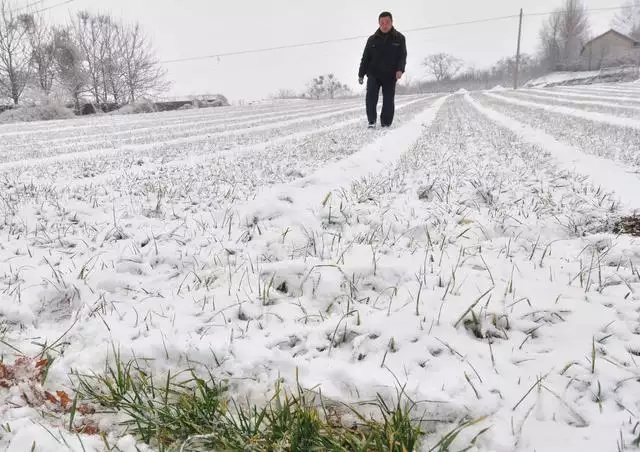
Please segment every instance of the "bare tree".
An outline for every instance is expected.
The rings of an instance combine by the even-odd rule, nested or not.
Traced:
[[[576,61],[579,57],[583,46],[589,38],[590,30],[588,11],[581,0],[566,0],[563,12],[559,36],[562,44],[562,49],[561,58],[564,63],[571,63]]]
[[[31,59],[31,72],[35,79],[37,85],[48,97],[52,88],[55,76],[55,49],[52,29],[48,25],[41,16],[30,14],[20,14],[19,19],[26,32],[26,37],[30,45]]]
[[[509,83],[513,80],[515,73],[516,61],[515,57],[507,57],[499,60],[490,68],[488,74],[481,74],[489,81],[501,83]],[[523,82],[527,80],[543,74],[540,62],[535,58],[533,56],[523,52],[520,57],[519,68],[518,73],[520,78]]]
[[[106,41],[111,43],[108,47],[105,60],[103,64],[106,70],[103,77],[106,81],[105,86],[109,86],[104,92],[109,92],[115,104],[119,105],[127,102],[127,88],[125,80],[125,67],[124,62],[126,58],[126,48],[123,44],[126,31],[122,25],[113,21],[108,32]]]
[[[342,95],[350,94],[351,90],[347,85],[342,83],[332,74],[321,75],[313,79],[309,84],[307,92],[308,96],[316,99],[325,98],[333,99]]]
[[[445,53],[438,53],[436,54],[432,54],[426,57],[423,64],[431,74],[435,77],[436,81],[451,80],[459,73],[463,66],[463,62],[456,57]]]
[[[313,79],[309,84],[308,88],[307,93],[309,97],[314,98],[318,100],[324,95],[324,75],[320,75],[320,76]]]
[[[101,95],[104,102],[112,101],[118,105],[121,100],[122,88],[118,50],[120,50],[115,48],[119,43],[121,31],[118,23],[114,21],[110,15],[99,15],[94,18],[98,26],[100,38],[97,65],[100,71]]]
[[[119,36],[119,47],[122,57],[122,75],[129,102],[134,102],[142,97],[156,95],[167,90],[170,85],[166,79],[166,71],[160,64],[149,41],[138,22],[134,24],[122,27]]]
[[[47,95],[56,87],[60,87],[72,97],[78,109],[82,95],[90,94],[96,104],[134,102],[143,97],[158,94],[167,89],[166,72],[155,55],[150,41],[138,23],[125,24],[108,14],[94,14],[87,11],[81,11],[73,15],[68,26],[54,29],[48,26],[40,15],[28,13],[18,14],[10,0],[0,0],[0,94],[11,98],[17,105],[27,84],[34,83]]]
[[[91,77],[85,65],[84,57],[82,52],[74,39],[72,30],[68,28],[58,28],[53,31],[55,54],[54,60],[57,80],[60,85],[73,99],[76,111],[79,112],[81,96],[89,91]]]
[[[548,65],[549,70],[578,68],[580,55],[583,46],[589,37],[590,31],[588,12],[581,0],[566,0],[563,8],[555,10],[544,24],[540,32],[540,47],[542,60]]]
[[[298,98],[301,96],[293,90],[292,89],[288,89],[282,88],[277,91],[272,97],[275,99],[293,99]]]
[[[133,102],[145,96],[158,94],[168,89],[169,85],[166,79],[166,72],[155,56],[151,43],[138,23],[124,24],[109,15],[93,15],[86,10],[77,14],[73,21],[74,37],[85,59],[90,80],[91,90],[96,103],[113,102],[117,104]]]
[[[613,27],[617,28],[624,33],[626,33],[633,38],[640,41],[640,0],[627,0],[622,9],[616,16],[613,21]]]
[[[31,55],[26,35],[27,31],[20,21],[15,8],[8,0],[0,0],[0,94],[11,98],[15,105],[17,105],[29,79],[29,75],[31,59]]]
[[[560,63],[560,55],[561,51],[560,46],[560,30],[562,18],[562,15],[556,12],[551,15],[545,23],[544,23],[539,35],[540,39],[540,51],[542,62],[546,65],[548,70],[555,71]]]
[[[90,83],[90,90],[96,104],[105,103],[108,101],[105,91],[105,70],[104,66],[105,58],[109,44],[105,40],[104,32],[107,27],[108,18],[103,15],[94,15],[87,11],[80,11],[72,20],[71,25],[73,32],[73,38],[84,59]]]
[[[350,92],[350,88],[347,85],[340,82],[335,78],[334,74],[329,74],[325,80],[326,92],[329,98],[332,99],[342,94],[347,94]]]

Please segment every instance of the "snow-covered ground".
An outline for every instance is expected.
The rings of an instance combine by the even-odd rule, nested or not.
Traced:
[[[578,71],[574,72],[570,71],[561,71],[552,73],[530,81],[526,83],[526,87],[544,87],[550,85],[562,83],[566,82],[588,80],[599,75],[600,71]]]
[[[321,389],[325,397],[351,403],[394,394],[400,383],[416,402],[430,432],[423,442],[426,451],[460,419],[485,419],[460,433],[451,451],[464,449],[480,431],[471,452],[633,450],[640,420],[640,240],[611,232],[616,221],[640,208],[640,86],[628,84],[397,98],[396,121],[391,129],[366,130],[362,101],[306,102],[0,126],[0,354],[7,365],[21,355],[51,359],[43,389],[73,395],[73,373],[101,373],[116,346],[125,360],[134,357],[145,362],[151,374],[162,375],[196,365],[230,381],[233,393],[257,403],[267,400],[276,380]],[[69,432],[90,417],[116,451],[149,450],[119,429],[113,416],[96,412],[71,416],[52,409],[51,400],[37,400],[31,377],[38,369],[15,365],[13,376],[0,374],[0,449],[10,451],[107,450],[101,436]]]
[[[597,85],[606,83],[637,82],[639,76],[637,67],[613,67],[592,71],[561,71],[552,73],[526,82],[524,86],[530,88],[541,88],[562,85],[570,86],[575,85],[588,86],[592,84]]]

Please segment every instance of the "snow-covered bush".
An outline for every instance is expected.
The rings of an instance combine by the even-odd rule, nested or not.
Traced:
[[[229,101],[224,95],[220,94],[215,94],[211,95],[205,95],[194,97],[192,100],[192,105],[196,108],[203,108],[216,107],[229,106]]]
[[[25,122],[40,121],[55,120],[70,119],[75,117],[74,111],[62,105],[54,103],[48,103],[48,104],[29,106],[20,106],[6,111],[0,114],[0,123]]]
[[[123,114],[121,115],[133,114],[152,113],[157,111],[155,104],[151,100],[145,99],[140,101],[139,101],[125,105],[117,110],[111,113],[114,114]]]

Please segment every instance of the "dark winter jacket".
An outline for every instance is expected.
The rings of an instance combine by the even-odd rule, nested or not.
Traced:
[[[361,60],[359,71],[359,78],[363,78],[365,75],[382,79],[389,78],[394,78],[397,71],[405,72],[407,53],[405,37],[393,27],[389,32],[385,34],[379,28],[373,35],[368,38]]]

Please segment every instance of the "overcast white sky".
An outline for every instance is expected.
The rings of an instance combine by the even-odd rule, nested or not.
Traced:
[[[389,9],[394,15],[394,24],[400,32],[406,29],[514,14],[522,7],[526,13],[546,12],[562,5],[563,0],[450,0],[443,2],[420,0],[325,0],[319,1],[297,0],[75,0],[69,4],[45,12],[55,21],[65,20],[71,10],[111,11],[116,16],[139,21],[153,40],[159,58],[163,60],[228,52],[371,34],[376,30],[378,13]],[[292,49],[198,61],[167,64],[170,79],[174,82],[170,95],[179,95],[221,92],[233,101],[265,97],[281,88],[303,89],[308,81],[316,75],[331,72],[357,90],[362,89],[357,83],[357,71],[365,38],[349,41]],[[427,77],[420,63],[428,53],[449,52],[481,68],[502,57],[515,54],[517,33],[517,19],[406,33],[408,51],[407,76],[414,80]],[[531,53],[536,50],[538,30],[545,17],[524,17],[522,50]],[[609,28],[614,12],[592,12],[591,17],[593,33],[597,34]],[[619,7],[621,0],[583,0],[588,8]],[[42,0],[42,7],[57,4],[62,0]],[[34,0],[17,0],[22,5]]]

